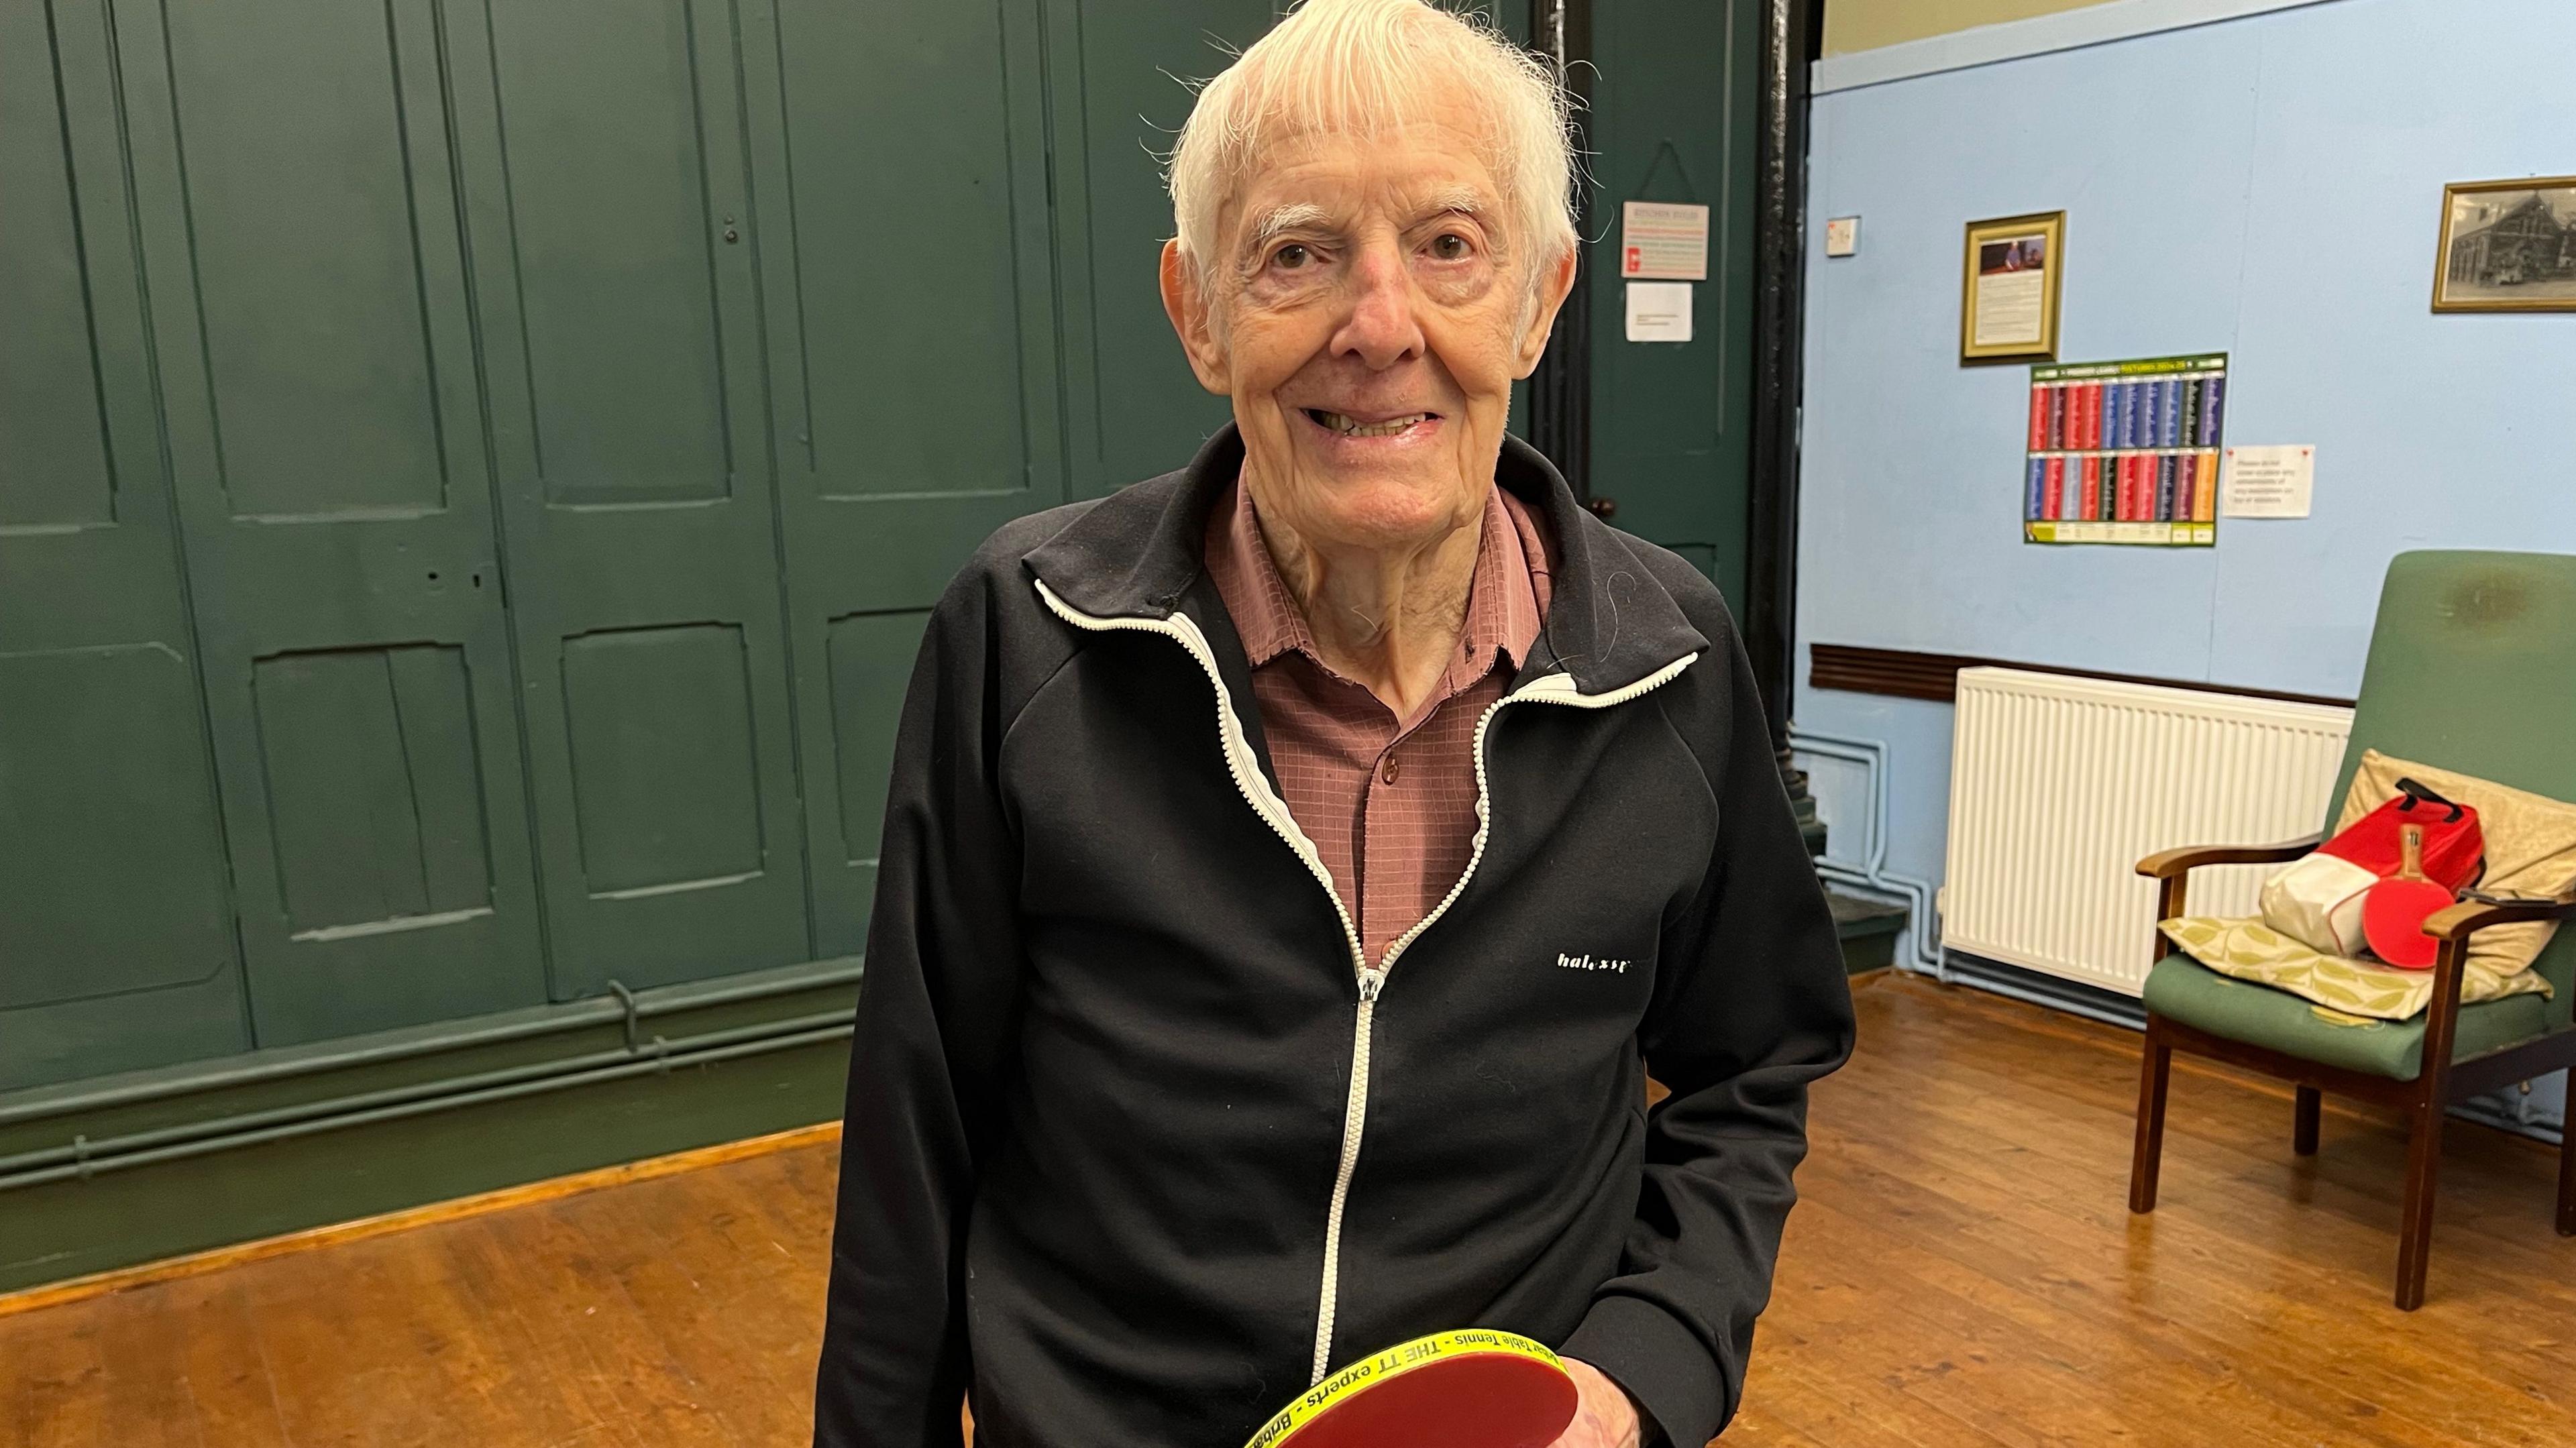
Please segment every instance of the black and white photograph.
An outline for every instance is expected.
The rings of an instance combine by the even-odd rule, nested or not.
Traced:
[[[2447,188],[2434,311],[2576,311],[2576,176],[2451,184]]]

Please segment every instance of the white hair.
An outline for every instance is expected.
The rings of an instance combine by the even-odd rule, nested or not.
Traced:
[[[1572,186],[1575,178],[1567,94],[1545,61],[1515,45],[1481,15],[1459,16],[1420,0],[1303,0],[1275,27],[1204,86],[1170,156],[1167,175],[1181,255],[1198,278],[1210,276],[1220,212],[1233,187],[1276,136],[1318,128],[1372,139],[1409,123],[1444,94],[1434,83],[1446,79],[1483,110],[1490,166],[1500,188],[1509,240],[1522,254],[1533,284],[1541,268],[1576,247]]]

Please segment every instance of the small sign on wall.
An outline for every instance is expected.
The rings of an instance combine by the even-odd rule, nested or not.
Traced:
[[[2314,456],[2313,445],[2230,446],[2225,451],[2222,515],[2230,518],[2295,519],[2311,516]]]
[[[1707,205],[1629,201],[1623,204],[1621,252],[1621,276],[1632,279],[1683,281],[1706,280],[1710,209]]]
[[[1686,343],[1692,340],[1693,286],[1687,282],[1651,282],[1631,281],[1626,284],[1626,305],[1625,340],[1632,342]]]

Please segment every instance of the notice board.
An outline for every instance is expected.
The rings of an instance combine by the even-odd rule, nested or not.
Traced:
[[[2094,363],[2033,365],[2031,372],[2024,486],[2024,537],[2030,543],[2208,546],[2214,543],[2227,386],[2227,355],[2221,353]]]

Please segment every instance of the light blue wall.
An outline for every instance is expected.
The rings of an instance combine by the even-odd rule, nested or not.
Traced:
[[[2356,690],[2379,578],[2391,554],[2419,546],[2576,549],[2576,314],[2435,316],[2428,310],[2443,182],[2576,170],[2576,4],[2563,0],[2336,0],[2323,4],[1827,94],[1814,102],[1798,628],[1801,640],[1907,648],[2344,696]],[[2319,449],[2314,518],[2293,522],[2222,521],[2216,549],[2042,548],[2018,540],[2027,370],[1957,364],[1961,226],[1971,219],[2064,208],[2068,215],[2060,358],[2076,362],[2218,349],[2231,353],[2230,443],[2312,443]],[[1794,713],[1801,728],[1876,739],[1891,752],[1890,868],[1937,883],[1945,847],[1949,708],[1817,690],[1801,684]],[[1853,777],[1819,766],[1820,799],[1844,826],[1857,824]],[[1825,218],[1862,216],[1858,257],[1821,256]]]

